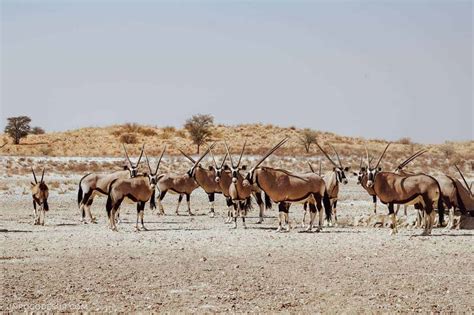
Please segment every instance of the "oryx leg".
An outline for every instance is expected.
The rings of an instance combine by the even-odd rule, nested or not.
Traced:
[[[43,203],[40,207],[40,225],[43,225],[44,227],[45,221],[45,209]]]
[[[138,220],[140,217],[141,225],[142,229],[146,231],[147,229],[144,225],[144,210],[146,203],[147,202],[143,202],[139,201],[137,204],[137,215],[136,230],[138,231],[140,230],[138,226]]]
[[[304,209],[303,216],[301,227],[304,228],[305,226],[305,221],[308,209],[308,202],[305,202],[303,205],[303,211]]]
[[[231,223],[232,219],[233,203],[231,199],[232,198],[226,197],[226,204],[228,208],[227,215],[227,217],[225,221],[225,224]]]
[[[235,202],[235,207],[234,205],[235,210],[234,215],[234,223],[233,228],[236,229],[237,227],[237,219],[239,215],[240,211],[241,205],[240,201],[236,201],[238,202]]]
[[[409,205],[404,205],[404,216],[406,217],[408,213],[407,214],[408,206]]]
[[[210,208],[210,213],[209,211],[210,217],[214,217],[215,215],[214,205],[215,197],[215,193],[209,193],[208,196]]]
[[[164,190],[160,192],[160,195],[158,199],[157,200],[159,210],[157,214],[158,215],[164,215],[165,213],[164,208],[162,204],[162,201],[165,196],[167,192],[167,190]]]
[[[333,208],[334,220],[335,221],[334,226],[337,226],[337,204],[338,200],[336,199],[334,202]],[[323,211],[321,210],[320,210],[321,212]]]
[[[389,211],[389,215],[391,218],[391,234],[395,234],[398,233],[397,223],[397,219],[394,210],[394,205],[393,203],[389,203],[388,206]]]
[[[451,207],[449,210],[449,217],[448,221],[449,221],[446,227],[446,229],[453,229],[454,227],[454,214],[455,210],[454,207]]]
[[[34,213],[34,225],[38,225],[39,223],[38,212],[37,208],[37,204],[35,200],[33,198],[33,204],[34,210],[33,215]]]
[[[321,197],[316,197],[316,207],[317,211],[319,214],[318,231],[322,231],[324,219],[324,214],[323,207],[321,201]]]
[[[255,193],[254,194],[255,198],[257,203],[259,207],[259,218],[257,222],[255,223],[260,224],[263,222],[264,214],[264,203],[262,199],[261,192],[257,192]]]
[[[247,229],[246,223],[245,221],[247,213],[247,207],[249,203],[250,205],[250,200],[249,200],[242,202],[241,209],[242,222],[244,229]],[[250,199],[250,197],[248,198]]]
[[[315,217],[316,219],[317,210],[316,206],[313,202],[309,202],[309,203],[310,219],[309,225],[306,230],[306,231],[311,232],[314,224]]]
[[[376,215],[377,207],[377,197],[375,195],[371,197],[373,197],[374,215],[375,213]]]
[[[85,217],[87,213],[91,223],[97,223],[97,222],[96,218],[92,215],[91,210],[91,206],[93,202],[93,197],[90,197],[87,202],[84,206],[83,214],[83,218],[85,221]]]
[[[291,225],[289,217],[289,211],[291,204],[292,203],[286,203],[285,206],[286,210],[285,213],[285,217],[287,225],[286,231],[287,229],[288,233],[291,229]]]
[[[188,213],[190,216],[194,216],[194,213],[192,213],[190,203],[190,194],[186,194],[186,200],[188,209]]]
[[[179,212],[180,203],[182,202],[183,196],[182,194],[179,194],[177,207],[176,208],[176,212],[175,210],[176,215],[180,215],[179,214],[178,210]]]
[[[113,204],[111,212],[109,217],[110,225],[112,231],[117,231],[116,220],[116,216],[118,215],[118,211],[123,200],[123,198],[122,198],[118,200]]]
[[[279,223],[277,230],[277,232],[280,232],[282,230],[282,226],[283,222],[285,219],[285,215],[286,207],[284,202],[280,202],[278,205],[279,211],[278,217]]]

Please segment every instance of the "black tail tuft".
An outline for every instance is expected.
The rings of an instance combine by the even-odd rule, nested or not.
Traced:
[[[107,214],[109,218],[110,218],[112,207],[112,199],[110,195],[110,193],[107,198],[106,207]]]
[[[326,190],[324,193],[323,199],[323,203],[325,210],[326,216],[326,220],[331,221],[332,211],[332,209],[329,196]]]
[[[264,193],[265,204],[265,208],[268,210],[270,210],[272,207],[272,202],[270,198],[267,193]]]
[[[444,198],[440,189],[440,195],[438,201],[438,210],[439,222],[439,226],[442,227],[444,222],[444,211],[445,209],[443,200]]]
[[[43,208],[45,211],[49,211],[49,205],[47,199],[45,199],[43,203]]]
[[[83,192],[81,184],[81,181],[79,184],[78,196],[77,197],[78,206],[80,206],[83,196]]]

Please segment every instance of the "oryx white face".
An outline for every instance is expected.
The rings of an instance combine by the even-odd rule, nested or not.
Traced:
[[[128,169],[130,173],[130,177],[133,178],[137,176],[138,174],[138,164],[137,166],[133,165],[128,165],[127,169]]]
[[[374,184],[375,180],[375,178],[377,174],[381,169],[379,168],[368,168],[366,173],[367,177],[367,187],[372,188]]]
[[[366,169],[365,167],[361,167],[358,173],[354,172],[353,171],[353,175],[357,177],[357,183],[358,185],[362,183],[362,180],[365,175],[366,177]]]
[[[219,183],[223,172],[226,170],[230,169],[229,168],[227,165],[224,165],[220,167],[214,166],[215,176],[215,180],[218,184]]]
[[[156,174],[148,174],[148,177],[150,185],[152,189],[155,189],[156,185],[157,185],[158,179],[157,180],[158,175]]]
[[[348,167],[343,168],[339,167],[334,167],[334,172],[336,173],[336,177],[338,182],[344,184],[344,185],[348,183],[348,180],[345,174],[345,172],[349,171],[350,168]]]

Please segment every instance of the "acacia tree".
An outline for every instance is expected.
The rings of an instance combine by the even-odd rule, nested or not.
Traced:
[[[317,132],[312,130],[308,128],[306,128],[302,130],[302,134],[300,137],[300,141],[304,147],[306,151],[306,153],[309,153],[311,144],[316,143],[317,139]]]
[[[197,114],[188,119],[187,119],[183,127],[188,131],[193,142],[197,147],[197,154],[199,154],[200,146],[205,143],[205,142],[211,135],[211,129],[214,123],[214,119],[211,115],[203,114]]]
[[[27,116],[20,116],[16,117],[11,117],[7,118],[8,123],[3,131],[10,136],[13,140],[16,145],[20,143],[20,139],[26,137],[30,133],[31,129],[30,124],[31,118]]]

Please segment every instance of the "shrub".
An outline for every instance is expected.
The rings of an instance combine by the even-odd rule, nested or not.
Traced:
[[[31,132],[29,133],[36,135],[45,134],[45,130],[42,128],[37,126],[37,127],[32,128]]]
[[[407,137],[404,137],[400,138],[397,142],[400,144],[408,145],[413,143],[412,142],[411,138]]]
[[[138,139],[136,135],[132,133],[125,133],[120,136],[120,141],[121,143],[130,144],[134,144],[138,143]]]

